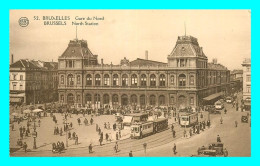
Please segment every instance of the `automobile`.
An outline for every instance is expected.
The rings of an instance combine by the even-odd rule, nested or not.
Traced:
[[[224,107],[223,103],[221,101],[217,101],[215,104],[216,111],[217,110],[222,110]]]
[[[226,103],[232,103],[232,97],[227,97],[226,99]]]
[[[241,122],[244,123],[248,123],[248,116],[244,115],[242,115],[241,118]]]
[[[224,154],[223,152],[224,148],[224,144],[220,142],[215,142],[210,144],[208,145],[210,146],[205,147],[207,146],[203,146],[198,149],[198,155],[204,154],[205,155],[210,155],[214,156],[218,155],[222,155]]]

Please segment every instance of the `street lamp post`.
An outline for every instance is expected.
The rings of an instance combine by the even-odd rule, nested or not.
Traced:
[[[36,125],[34,120],[34,131],[33,136],[34,140],[33,149],[34,149],[38,148],[36,146],[36,136],[37,138]]]

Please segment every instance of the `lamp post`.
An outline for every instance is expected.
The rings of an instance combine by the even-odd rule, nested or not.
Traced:
[[[36,136],[37,138],[36,125],[34,120],[34,131],[33,136],[34,140],[33,149],[34,149],[38,148],[36,146]]]

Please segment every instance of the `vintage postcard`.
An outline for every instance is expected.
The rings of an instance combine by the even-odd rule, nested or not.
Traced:
[[[10,65],[9,69],[10,101],[10,117],[9,144],[11,157],[51,156],[60,157],[70,156],[81,157],[164,157],[212,157],[251,156],[251,10],[245,10],[10,10]]]

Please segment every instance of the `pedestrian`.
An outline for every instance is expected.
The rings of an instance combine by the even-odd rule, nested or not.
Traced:
[[[228,152],[226,148],[223,150],[224,157],[227,157],[228,156]]]
[[[110,130],[110,123],[108,121],[107,125],[107,129]]]
[[[119,128],[119,140],[121,137],[121,130]]]
[[[20,132],[20,138],[23,139],[23,134],[24,133]]]
[[[118,151],[118,144],[117,141],[114,147],[115,152],[117,153]]]
[[[109,136],[107,132],[105,136],[106,136],[106,141],[108,141]]]
[[[99,136],[101,133],[101,131],[100,126],[98,130]]]
[[[71,121],[70,125],[71,129],[73,125]]]
[[[176,134],[175,130],[172,131],[173,135],[173,139],[174,138],[176,137],[175,133]]]
[[[56,129],[56,127],[54,127],[54,135],[56,135],[57,134]]]
[[[74,133],[73,131],[72,138],[75,139],[76,135],[75,131]]]
[[[14,129],[14,124],[13,122],[11,126],[13,132]]]
[[[104,128],[107,129],[107,125],[105,121],[104,126]]]
[[[96,124],[96,129],[97,133],[99,128],[98,125],[99,124]]]
[[[91,125],[92,125],[94,120],[93,120],[92,116],[90,120]]]
[[[176,155],[177,151],[176,153],[177,148],[175,143],[174,142],[173,151],[174,155]]]
[[[221,142],[221,139],[219,135],[217,135],[217,142]]]
[[[75,139],[75,145],[78,145],[78,136],[76,134]]]
[[[186,130],[184,128],[184,139],[186,136]]]
[[[60,128],[60,136],[62,136],[63,132],[62,128]]]
[[[172,124],[171,129],[173,132],[174,128],[174,125]]]
[[[116,129],[116,124],[114,122],[113,127],[114,132]]]
[[[129,157],[133,157],[132,151],[129,152]]]
[[[88,125],[88,121],[85,117],[85,119],[84,122],[86,127]]]
[[[235,127],[239,126],[238,125],[238,122],[236,120],[235,122]]]
[[[38,123],[39,128],[41,123],[40,119],[39,118]]]
[[[81,123],[81,122],[80,118],[76,119],[78,120],[78,125],[82,124]]]
[[[68,135],[68,139],[71,139],[71,132],[69,130]]]
[[[92,144],[90,142],[89,149],[89,153],[93,153],[92,148]]]
[[[22,131],[24,134],[26,130],[25,126],[23,126]]]
[[[221,116],[220,123],[221,124],[223,124],[223,120]]]
[[[192,135],[192,129],[189,130],[190,138]]]
[[[24,142],[23,147],[23,148],[26,154],[27,151],[27,148],[28,146],[26,142]]]
[[[227,113],[227,109],[225,107],[224,113],[226,114]]]
[[[116,140],[118,140],[118,132],[116,132]]]
[[[101,137],[99,139],[100,146],[102,146],[102,141],[103,141]]]

